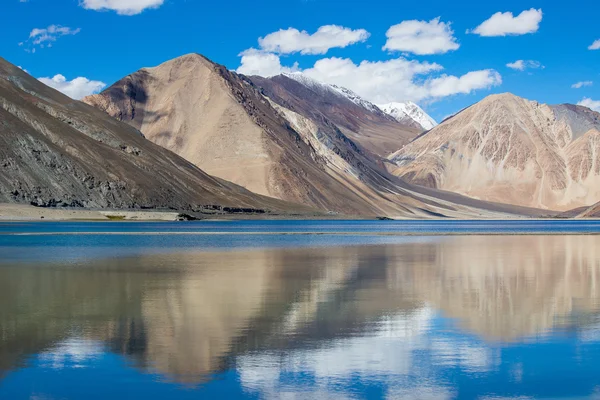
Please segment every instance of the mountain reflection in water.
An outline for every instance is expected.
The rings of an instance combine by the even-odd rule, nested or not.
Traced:
[[[546,390],[528,382],[558,379],[567,384],[572,374],[578,378],[577,395],[590,395],[600,383],[600,367],[590,370],[589,365],[600,353],[599,310],[600,236],[454,236],[404,244],[326,248],[282,249],[224,252],[189,252],[105,259],[77,264],[13,264],[0,266],[0,378],[10,383],[10,377],[26,366],[51,370],[95,366],[94,360],[107,353],[123,355],[137,371],[156,375],[169,384],[201,391],[216,378],[227,382],[230,370],[246,394],[277,398],[283,393],[328,397],[333,394],[363,397],[365,387],[379,388],[372,397],[452,397],[471,392],[505,396],[524,395],[535,396],[554,387],[549,381]],[[552,371],[539,360],[556,342],[576,350],[577,355],[562,351],[554,354]],[[110,376],[98,376],[97,381],[118,387],[120,382],[110,381]],[[480,386],[487,380],[501,385]],[[0,398],[4,388],[0,379]]]

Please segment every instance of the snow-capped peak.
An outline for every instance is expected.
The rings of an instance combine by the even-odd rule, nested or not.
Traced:
[[[404,102],[394,102],[382,105],[378,105],[380,109],[394,118],[399,122],[406,124],[410,124],[410,122],[415,122],[425,130],[429,130],[433,128],[437,125],[436,121],[426,113],[416,104],[410,101]]]
[[[354,92],[346,88],[335,85],[328,85],[335,90],[343,96],[350,100],[356,104],[365,108],[372,112],[381,112],[378,107],[372,103],[364,99]]]
[[[280,74],[288,78],[296,81],[306,87],[313,89],[322,89],[327,85],[307,76],[301,72],[291,72],[289,73]]]
[[[327,92],[351,101],[356,104],[372,112],[381,113],[381,110],[374,104],[364,99],[354,92],[349,89],[331,84],[324,83],[307,76],[301,72],[293,72],[291,73],[283,73],[283,75],[300,83],[304,86],[314,90],[319,90]]]

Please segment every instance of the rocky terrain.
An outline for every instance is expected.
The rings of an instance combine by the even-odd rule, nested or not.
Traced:
[[[600,202],[597,203],[589,207],[582,207],[574,210],[572,211],[576,211],[571,216],[573,217],[580,218],[600,218]]]
[[[113,208],[124,209],[163,209],[218,212],[237,211],[259,212],[274,211],[309,211],[308,208],[257,195],[243,188],[207,174],[177,155],[148,141],[138,130],[116,120],[94,108],[70,98],[46,86],[17,67],[0,58],[0,203],[15,203],[30,204],[40,207]]]
[[[520,98],[511,94],[500,94],[491,96],[453,116],[390,156],[390,171],[406,180],[420,185],[452,191],[483,200],[556,210],[567,210],[596,203],[600,197],[600,115],[583,106],[565,105],[551,106]]]
[[[285,85],[298,84],[297,91],[307,90],[295,80],[284,76],[269,82],[236,74],[200,55],[189,54],[152,68],[145,68],[122,79],[100,94],[87,97],[84,101],[143,132],[146,138],[182,156],[208,173],[233,182],[257,193],[331,212],[355,215],[375,215],[395,217],[470,216],[513,213],[530,215],[531,210],[515,210],[459,197],[450,201],[440,193],[420,194],[420,188],[408,185],[387,172],[379,158],[363,144],[346,133],[349,129],[337,124],[315,106],[310,106]],[[375,106],[370,112],[362,105],[348,99],[346,93],[345,101],[357,106],[361,113],[395,127],[397,133],[407,129]],[[410,130],[410,135],[393,141],[399,145],[417,134],[417,130]],[[330,112],[338,118],[340,113]]]
[[[291,73],[268,78],[254,76],[250,78],[263,92],[266,96],[278,104],[304,116],[321,125],[334,126],[347,137],[378,157],[386,157],[392,152],[408,143],[424,130],[419,124],[412,120],[398,121],[392,116],[384,112],[380,108],[347,89],[319,82],[300,73]]]

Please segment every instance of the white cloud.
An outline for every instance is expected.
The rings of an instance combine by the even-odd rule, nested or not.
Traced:
[[[350,89],[366,99],[377,104],[409,100],[416,102],[424,100],[432,101],[448,96],[461,93],[465,94],[480,89],[484,89],[501,84],[502,79],[499,73],[490,69],[470,72],[460,77],[447,75],[431,76],[443,70],[442,66],[436,63],[422,62],[400,58],[383,61],[363,61],[358,64],[347,58],[326,58],[318,60],[311,68],[300,70],[296,64],[291,67],[285,67],[281,65],[280,58],[276,55],[255,50],[250,50],[242,53],[242,65],[238,68],[237,72],[251,75],[273,76],[283,72],[300,71],[310,77],[326,83],[335,84]]]
[[[47,47],[52,47],[52,43],[57,41],[59,37],[78,34],[82,29],[78,28],[75,29],[58,25],[51,25],[46,28],[35,28],[30,32],[28,40],[24,42],[20,42],[18,46],[22,46],[29,44],[34,48],[27,48],[26,51],[35,53],[35,46],[38,46],[42,48]]]
[[[596,50],[600,49],[600,39],[596,40],[587,48],[590,50]]]
[[[70,81],[68,81],[62,74],[58,74],[51,78],[45,77],[39,78],[39,81],[57,90],[74,99],[78,100],[88,95],[97,93],[107,85],[100,81],[96,81],[90,80],[84,77],[78,77]]]
[[[302,54],[325,54],[330,48],[342,48],[355,43],[366,41],[370,35],[366,30],[362,29],[353,30],[349,28],[333,25],[326,25],[320,27],[313,35],[305,31],[300,31],[294,28],[283,29],[269,34],[262,38],[258,39],[259,45],[263,51],[282,54],[288,54],[300,52]]]
[[[572,85],[571,88],[578,89],[582,88],[583,87],[588,87],[593,85],[593,82],[591,81],[580,81],[582,82],[578,82]]]
[[[424,21],[412,20],[404,21],[399,24],[390,27],[386,33],[387,41],[383,48],[385,50],[400,51],[413,53],[419,55],[442,54],[450,51],[457,50],[460,46],[453,35],[450,23],[441,22],[439,17],[428,22]]]
[[[584,98],[577,104],[579,105],[587,107],[595,111],[600,112],[600,100],[593,100],[590,98]]]
[[[280,57],[274,54],[254,49],[249,49],[239,54],[241,57],[241,65],[237,70],[238,73],[249,75],[258,75],[268,77],[284,73],[294,72],[298,70],[298,64],[296,63],[291,67],[285,67],[281,65]]]
[[[506,64],[507,67],[516,70],[523,71],[526,69],[533,69],[544,68],[541,64],[540,62],[532,60],[518,60],[514,62]]]
[[[83,8],[99,11],[103,11],[110,10],[115,11],[120,15],[134,15],[139,14],[145,10],[145,9],[156,8],[160,7],[164,2],[164,0],[82,0],[80,4]]]
[[[522,35],[537,32],[539,28],[539,25],[542,20],[542,9],[532,9],[524,11],[515,17],[512,12],[497,12],[472,31],[467,31],[467,33],[472,33],[488,37],[495,36]]]
[[[456,94],[468,94],[475,90],[490,88],[501,84],[502,80],[501,75],[497,72],[490,69],[485,70],[473,71],[459,77],[443,75],[442,77],[436,78],[426,82],[429,93],[429,97],[434,98],[441,98]]]

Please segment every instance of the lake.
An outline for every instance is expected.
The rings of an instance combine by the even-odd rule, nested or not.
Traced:
[[[29,222],[0,224],[0,399],[194,399],[203,398],[413,399],[600,398],[600,228],[598,221],[559,221],[274,221],[143,223]]]

